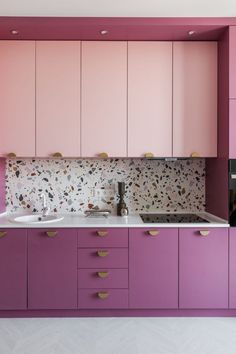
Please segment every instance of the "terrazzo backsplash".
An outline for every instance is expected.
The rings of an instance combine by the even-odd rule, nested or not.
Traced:
[[[42,212],[42,201],[39,196],[45,192],[51,211],[62,213],[72,212],[77,213],[82,213],[86,210],[96,207],[109,209],[116,215],[117,193],[117,181],[125,181],[127,192],[125,198],[130,213],[145,212],[154,212],[158,210],[172,211],[205,211],[205,159],[171,161],[138,159],[110,159],[106,160],[78,159],[49,160],[43,159],[7,159],[6,164],[6,207],[8,212],[19,212],[25,210],[36,212]]]

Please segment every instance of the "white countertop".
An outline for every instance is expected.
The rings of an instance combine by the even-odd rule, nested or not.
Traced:
[[[106,218],[104,217],[85,217],[84,215],[70,214],[57,214],[59,217],[64,216],[63,220],[56,222],[44,223],[40,224],[26,223],[17,223],[13,221],[14,217],[21,215],[28,215],[26,214],[10,214],[6,213],[0,214],[0,228],[89,228],[93,227],[98,228],[114,228],[118,227],[133,228],[137,227],[148,228],[150,227],[155,228],[184,228],[189,227],[193,228],[196,227],[200,228],[221,227],[229,227],[228,222],[213,215],[205,212],[200,213],[195,213],[198,215],[209,221],[209,223],[148,223],[143,223],[142,219],[138,214],[134,215],[130,215],[125,217],[115,216],[112,215]]]

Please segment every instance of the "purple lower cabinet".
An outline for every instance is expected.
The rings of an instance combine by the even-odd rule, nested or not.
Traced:
[[[99,288],[128,288],[128,269],[109,269],[78,269],[78,286],[80,289]]]
[[[230,228],[230,236],[229,240],[230,244],[230,251],[229,255],[230,259],[229,260],[229,307],[235,310],[236,306],[236,227],[234,228]]]
[[[77,309],[77,231],[72,229],[60,229],[56,230],[38,229],[34,229],[28,231],[28,309]]]
[[[79,309],[123,309],[128,308],[128,289],[81,289],[78,293],[78,305]]]
[[[0,285],[1,283],[0,292],[0,310],[22,310],[27,308],[27,231],[22,229],[0,229]]]
[[[224,309],[228,308],[228,228],[214,228],[204,229],[198,228],[192,229],[187,228],[179,230],[179,307],[182,309]]]
[[[129,307],[143,309],[162,309],[167,308],[169,309],[178,308],[178,229],[157,229],[153,228],[151,229],[130,229],[129,256]]]

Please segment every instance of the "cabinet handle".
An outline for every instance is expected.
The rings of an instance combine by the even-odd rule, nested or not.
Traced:
[[[190,156],[193,157],[200,157],[200,154],[197,152],[192,152]]]
[[[104,257],[108,256],[109,252],[110,251],[104,250],[99,250],[98,252],[97,250],[97,255],[100,257]]]
[[[104,237],[108,235],[108,231],[106,230],[99,230],[98,232],[97,230],[97,235],[101,237]]]
[[[99,154],[99,157],[102,158],[108,158],[108,154],[105,152],[103,152]]]
[[[103,272],[99,272],[97,273],[98,277],[103,278],[107,278],[109,274],[109,272],[107,271],[101,271]]]
[[[48,237],[54,237],[59,233],[56,231],[47,231],[46,233]]]
[[[157,236],[160,232],[161,231],[155,230],[149,230],[148,233],[150,236]]]
[[[7,157],[10,158],[15,158],[16,156],[17,155],[13,152],[11,152],[7,154]]]
[[[1,231],[0,234],[0,238],[1,238],[7,235],[7,232],[5,231]]]
[[[199,232],[201,236],[208,236],[210,232],[209,230],[200,230]]]
[[[109,292],[103,291],[102,292],[98,292],[97,295],[100,299],[105,299],[109,297]]]
[[[52,156],[56,158],[60,158],[63,157],[62,153],[58,152],[55,152]]]
[[[154,156],[154,154],[150,152],[148,152],[143,155],[147,158],[155,157]]]

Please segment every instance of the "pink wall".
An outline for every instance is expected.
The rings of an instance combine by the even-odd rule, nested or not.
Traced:
[[[5,210],[5,159],[1,158],[0,159],[0,212],[6,211]]]

